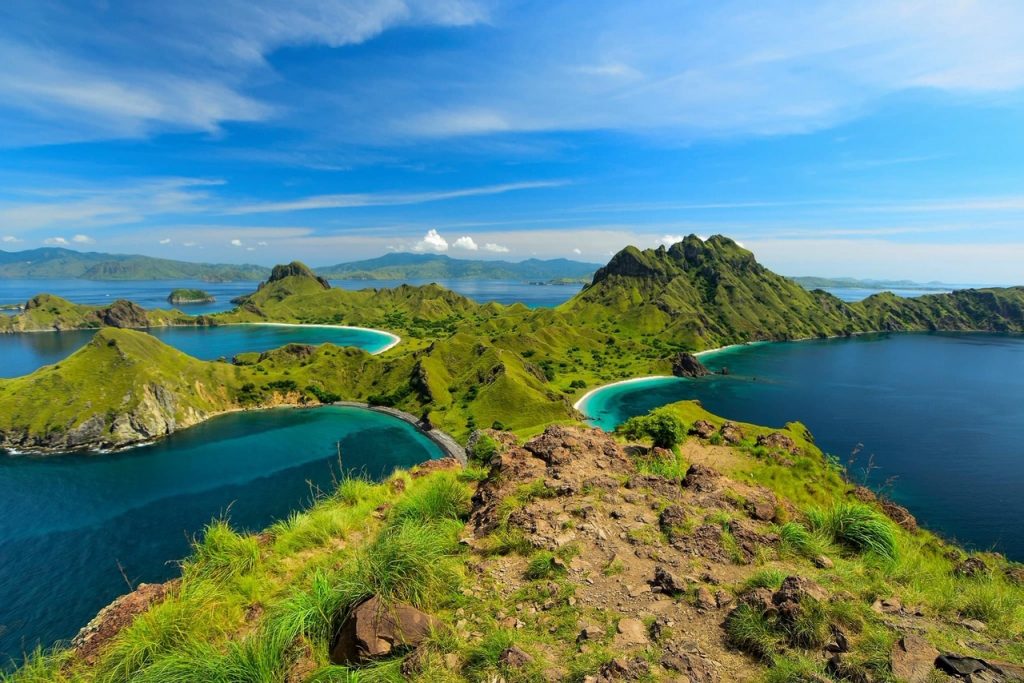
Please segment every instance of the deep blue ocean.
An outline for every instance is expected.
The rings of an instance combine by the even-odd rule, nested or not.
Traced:
[[[119,564],[132,583],[164,581],[179,575],[175,562],[189,553],[189,540],[213,518],[226,514],[237,529],[258,530],[311,503],[312,487],[333,491],[333,479],[343,471],[363,472],[374,478],[440,455],[438,447],[412,426],[393,417],[362,409],[331,406],[312,409],[281,409],[228,414],[176,434],[156,444],[119,453],[49,457],[0,457],[0,667],[40,643],[47,645],[73,636],[96,612],[127,589]]]
[[[714,371],[727,366],[730,375],[693,379],[663,379],[611,387],[592,396],[582,407],[597,425],[609,430],[626,418],[678,400],[697,399],[712,413],[745,422],[780,426],[789,421],[800,421],[809,427],[821,449],[846,463],[854,450],[860,450],[851,472],[861,478],[868,463],[874,463],[866,483],[889,492],[895,500],[907,506],[926,527],[975,548],[998,550],[1019,561],[1024,561],[1024,337],[982,334],[935,334],[866,335],[848,339],[756,344],[704,356],[702,360]]]

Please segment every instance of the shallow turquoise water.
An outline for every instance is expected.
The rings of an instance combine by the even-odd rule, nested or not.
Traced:
[[[869,486],[884,487],[889,479],[892,497],[909,507],[925,526],[976,548],[1001,550],[1014,559],[1024,560],[1024,337],[978,334],[892,334],[832,340],[750,345],[701,358],[711,369],[729,368],[731,374],[691,380],[671,378],[613,387],[596,394],[582,407],[596,425],[609,430],[626,418],[678,400],[699,399],[710,412],[736,420],[773,426],[794,420],[807,424],[822,449],[846,462],[855,448],[863,446],[852,471],[861,477],[870,458],[875,466],[868,479]]]
[[[154,445],[118,453],[41,458],[0,456],[0,666],[40,642],[46,645],[72,636],[101,608],[126,589],[118,563],[133,583],[163,581],[178,574],[174,561],[188,554],[188,540],[213,518],[226,513],[236,527],[256,531],[309,504],[314,487],[331,490],[333,478],[343,470],[362,472],[378,480],[395,469],[441,456],[438,447],[415,428],[396,418],[363,409],[332,406],[313,409],[284,409],[228,414],[174,435]]]
[[[212,327],[183,327],[153,328],[146,331],[169,345],[197,358],[208,360],[223,358],[229,360],[237,353],[275,349],[290,343],[316,344],[331,343],[340,346],[355,346],[373,353],[379,352],[394,341],[391,336],[375,330],[355,328],[339,328],[308,326],[255,325],[227,325]],[[76,330],[63,332],[40,332],[0,335],[0,377],[13,377],[28,374],[42,366],[58,362],[88,342],[95,332],[91,330]]]

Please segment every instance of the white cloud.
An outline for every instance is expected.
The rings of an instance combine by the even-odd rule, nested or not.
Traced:
[[[413,250],[417,252],[433,251],[434,252],[444,252],[448,250],[449,246],[448,242],[440,235],[436,229],[430,229],[422,239],[414,245]]]
[[[92,238],[83,234],[77,234],[72,237],[72,242],[80,244],[90,244],[96,241]]]
[[[6,235],[0,238],[0,242],[7,243],[18,243],[23,242],[23,240],[14,236],[10,235]]]
[[[268,242],[264,241],[258,241],[257,244],[257,246],[262,247],[266,247],[268,246]]]
[[[169,238],[164,238],[159,240],[159,244],[164,245],[170,244],[172,240]]]
[[[496,243],[486,243],[483,248],[485,250],[490,252],[499,253],[507,253],[511,250],[507,247]]]
[[[192,241],[187,241],[183,243],[183,246],[188,248],[192,247],[197,246],[197,243]]]
[[[582,254],[582,250],[579,248],[575,248],[572,250],[574,254],[580,255]]]
[[[232,239],[230,242],[231,245],[235,247],[241,247],[243,242],[239,239]]]
[[[63,237],[52,237],[44,239],[44,244],[49,245],[67,245],[69,244],[68,240]]]
[[[478,250],[479,248],[476,242],[469,236],[461,236],[452,243],[452,248],[474,251]]]
[[[660,243],[665,246],[669,247],[679,242],[683,241],[684,237],[683,235],[671,235],[667,234],[660,238]]]

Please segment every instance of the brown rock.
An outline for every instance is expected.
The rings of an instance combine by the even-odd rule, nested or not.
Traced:
[[[769,588],[759,587],[747,591],[740,595],[739,599],[741,603],[745,604],[761,612],[767,613],[776,611],[775,605],[773,601],[773,593]]]
[[[655,566],[654,577],[650,582],[652,588],[659,592],[671,595],[679,594],[686,590],[686,581],[678,577],[668,569],[661,565]]]
[[[703,377],[711,374],[709,370],[703,365],[697,357],[689,353],[679,352],[672,360],[672,374],[677,377]]]
[[[689,467],[682,483],[684,487],[692,489],[698,492],[706,492],[713,491],[718,485],[718,481],[721,475],[711,467],[696,463]]]
[[[683,527],[687,524],[687,515],[685,509],[678,505],[669,505],[659,514],[659,526],[662,531],[667,534],[671,534],[677,529]]]
[[[891,657],[892,670],[896,678],[907,683],[927,683],[930,673],[935,667],[935,662],[940,652],[919,636],[913,635],[906,635],[892,646]]]
[[[415,648],[428,637],[431,631],[440,625],[434,617],[408,605],[385,606],[377,597],[372,597],[351,610],[336,637],[330,653],[331,662],[342,665],[360,663],[387,655],[397,648]]]
[[[744,435],[739,426],[731,422],[725,422],[720,429],[719,432],[726,443],[732,445],[736,445],[743,441]]]
[[[903,606],[900,600],[896,597],[892,597],[887,599],[877,599],[872,605],[872,610],[881,614],[894,614],[899,613],[903,610]]]
[[[766,435],[762,434],[757,437],[755,442],[756,446],[762,447],[772,451],[784,451],[794,455],[799,454],[800,450],[792,438],[780,432],[773,432]]]
[[[532,656],[516,646],[510,646],[500,653],[498,661],[500,665],[513,669],[520,669],[526,667],[534,661]]]
[[[141,584],[132,592],[118,598],[99,612],[74,638],[71,643],[77,657],[90,664],[95,661],[101,648],[125,628],[131,624],[137,616],[156,604],[163,601],[171,590],[177,587],[180,579],[163,584]]]
[[[832,569],[834,565],[833,561],[828,557],[824,555],[817,555],[813,560],[813,564],[817,567],[821,569]]]
[[[970,578],[987,574],[989,571],[987,564],[981,559],[977,557],[968,557],[953,568],[953,573],[958,576]]]
[[[748,500],[745,507],[748,514],[754,519],[762,521],[771,521],[775,519],[777,507],[777,501],[774,495],[769,491],[750,500]]]
[[[617,627],[618,633],[616,640],[620,645],[642,645],[648,642],[647,630],[645,624],[640,619],[629,617],[620,620]]]
[[[679,673],[682,677],[674,679],[688,683],[717,683],[720,679],[715,665],[712,661],[697,653],[668,653],[661,660],[661,665],[667,669]]]
[[[715,432],[715,428],[713,424],[705,420],[696,420],[688,431],[690,435],[696,436],[702,439],[709,439]]]
[[[778,611],[781,618],[787,621],[793,621],[803,612],[802,603],[808,599],[823,601],[827,599],[828,595],[824,588],[812,580],[796,576],[789,576],[783,582],[779,589],[772,597],[772,602]]]
[[[918,524],[915,517],[910,513],[908,509],[892,501],[885,499],[880,499],[879,503],[884,513],[901,527],[910,532],[915,532],[918,528]]]
[[[695,605],[698,610],[704,612],[715,609],[718,605],[716,600],[708,588],[704,586],[700,586],[697,591],[695,602]]]

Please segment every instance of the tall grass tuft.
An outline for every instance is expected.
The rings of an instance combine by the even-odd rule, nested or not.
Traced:
[[[842,502],[826,510],[813,510],[808,513],[808,519],[813,530],[823,533],[835,542],[859,552],[868,552],[894,563],[898,558],[898,550],[895,531],[891,523],[874,509],[863,504]]]
[[[234,531],[225,519],[212,521],[204,530],[202,539],[193,543],[193,554],[183,567],[183,574],[188,577],[221,578],[236,576],[251,572],[260,562],[260,550],[256,539],[250,536],[243,536]]]
[[[811,558],[825,554],[826,544],[821,538],[807,529],[804,525],[797,522],[789,522],[780,527],[779,534],[783,548],[801,556]]]
[[[390,519],[397,523],[411,520],[425,523],[434,521],[461,519],[468,515],[471,508],[471,489],[465,484],[458,480],[454,473],[442,473],[431,478],[422,485],[407,492],[396,504],[391,513]]]
[[[725,623],[725,628],[728,642],[735,647],[763,659],[770,659],[782,644],[782,640],[777,632],[773,623],[763,612],[747,604],[740,604],[728,617]]]

